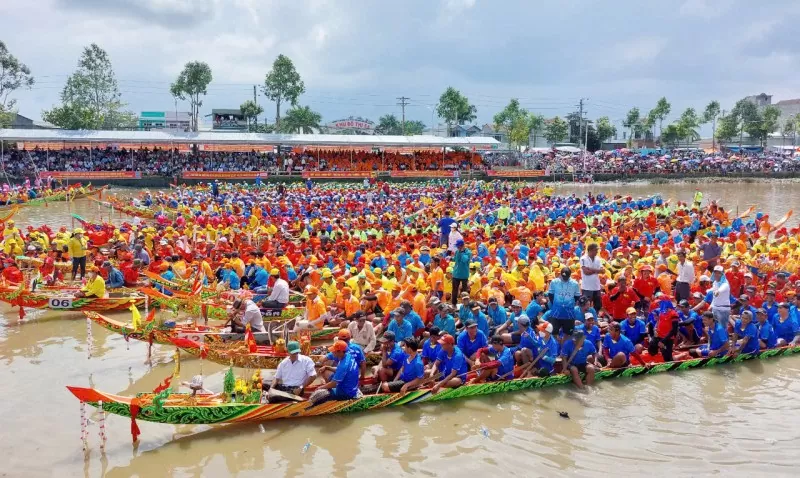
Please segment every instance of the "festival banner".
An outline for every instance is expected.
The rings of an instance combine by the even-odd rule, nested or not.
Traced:
[[[510,178],[520,178],[537,177],[541,177],[546,175],[546,171],[542,170],[491,170],[487,171],[487,175],[491,177]]]
[[[356,179],[371,178],[375,175],[373,172],[365,171],[304,171],[301,176],[306,179]]]
[[[391,171],[391,178],[400,178],[404,177],[411,178],[453,178],[458,176],[459,171],[445,170],[433,170],[429,171]]]
[[[240,152],[275,153],[275,145],[255,144],[199,144],[199,149],[206,152]]]
[[[141,179],[141,172],[127,171],[88,171],[84,172],[76,171],[43,171],[39,174],[43,177],[51,177],[57,179]]]
[[[220,179],[254,179],[257,177],[265,178],[268,176],[268,172],[256,171],[226,171],[222,172],[208,171],[184,171],[181,175],[183,179],[201,179],[205,180]]]

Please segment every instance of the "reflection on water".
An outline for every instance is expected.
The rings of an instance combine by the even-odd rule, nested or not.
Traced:
[[[80,445],[79,403],[64,388],[66,384],[89,385],[124,396],[151,390],[173,372],[172,348],[154,345],[151,363],[146,363],[147,343],[126,341],[93,325],[93,358],[86,358],[86,324],[80,314],[48,313],[19,322],[16,310],[0,304],[0,380],[6,393],[0,421],[0,445],[7,455],[0,465],[0,475],[17,476],[199,477],[204,476],[342,476],[369,473],[391,476],[465,476],[488,473],[521,476],[628,475],[645,473],[656,476],[728,474],[766,476],[796,476],[795,450],[800,434],[800,386],[795,379],[800,371],[800,357],[603,383],[584,393],[569,387],[386,410],[373,413],[214,427],[170,426],[139,422],[142,434],[138,448],[131,445],[127,418],[108,416],[106,455],[100,455],[97,424],[90,427],[90,451],[85,460]],[[704,184],[706,198],[718,198],[731,210],[754,203],[776,217],[800,202],[800,188],[792,184]],[[92,220],[107,219],[109,212],[84,199],[68,207],[63,203],[21,212],[17,218],[19,224],[71,226],[71,212]],[[689,202],[695,186],[671,184],[660,186],[634,185],[559,186],[559,192],[600,192],[638,196],[660,192],[664,197]],[[181,367],[182,381],[202,372],[208,388],[221,389],[225,367],[183,356]],[[558,416],[558,412],[569,411],[569,421]],[[312,444],[306,453],[302,450],[309,439]],[[129,319],[127,311],[116,316]]]

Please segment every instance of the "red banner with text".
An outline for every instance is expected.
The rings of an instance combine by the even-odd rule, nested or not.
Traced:
[[[208,171],[186,171],[181,174],[183,179],[203,179],[207,180],[218,179],[254,179],[257,177],[265,178],[268,176],[268,172],[256,171],[226,171],[222,172]]]
[[[308,179],[356,179],[371,178],[375,175],[373,172],[365,171],[304,171],[301,177]]]
[[[540,177],[545,176],[545,170],[505,170],[499,171],[495,170],[487,171],[487,175],[491,177],[512,178]]]
[[[452,178],[460,176],[460,171],[437,170],[433,170],[429,171],[391,171],[391,177],[396,178],[401,178],[405,177],[410,178]]]
[[[84,172],[76,171],[43,171],[39,174],[43,177],[51,177],[57,179],[141,179],[141,172],[125,171],[88,171]]]

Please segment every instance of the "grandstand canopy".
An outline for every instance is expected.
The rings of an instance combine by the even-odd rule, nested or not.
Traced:
[[[489,149],[498,147],[500,143],[493,137],[457,137],[417,136],[349,135],[313,134],[271,134],[228,132],[196,132],[152,131],[107,131],[85,130],[48,130],[0,129],[0,140],[31,142],[70,142],[83,143],[90,142],[107,143],[192,144],[247,144],[324,146],[451,147],[479,147]]]

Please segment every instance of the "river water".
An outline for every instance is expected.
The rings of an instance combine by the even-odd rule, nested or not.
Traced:
[[[139,422],[142,433],[138,447],[131,444],[129,419],[109,415],[105,422],[108,439],[103,453],[100,448],[99,423],[90,425],[89,452],[82,452],[79,403],[64,387],[68,385],[88,386],[123,395],[149,391],[173,372],[172,349],[155,345],[152,364],[145,363],[147,347],[143,342],[130,343],[93,325],[92,359],[87,358],[87,327],[80,314],[45,313],[19,322],[16,311],[0,304],[0,380],[4,403],[0,419],[0,447],[7,455],[0,462],[0,476],[221,477],[363,476],[366,472],[395,476],[461,476],[482,474],[520,476],[676,475],[797,476],[796,448],[800,433],[800,356],[602,383],[583,393],[568,387],[405,407],[371,413],[215,427],[162,425]],[[800,186],[789,183],[710,183],[702,186],[707,198],[719,198],[728,208],[744,210],[753,203],[777,218],[800,201]],[[95,220],[110,214],[85,199],[68,208],[65,203],[23,210],[16,218],[19,225],[71,225],[70,212]],[[596,191],[640,196],[657,192],[673,200],[691,201],[695,185],[670,184],[666,185],[616,185],[558,186],[558,193]],[[221,390],[224,367],[207,362],[201,365],[207,388]],[[183,359],[181,374],[184,380],[202,371],[199,360]],[[571,419],[560,418],[557,411],[567,411]]]

